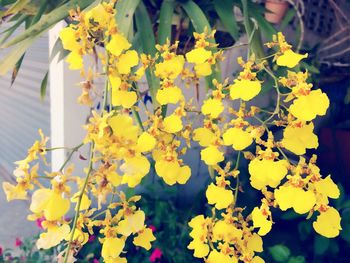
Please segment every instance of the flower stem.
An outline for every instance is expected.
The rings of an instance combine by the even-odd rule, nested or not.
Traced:
[[[93,160],[94,148],[94,143],[91,143],[90,152],[90,157],[89,162],[87,175],[84,182],[83,186],[79,195],[77,204],[73,224],[69,241],[66,251],[64,261],[62,262],[67,263],[71,248],[72,243],[74,236],[75,231],[80,210],[82,199],[83,196],[89,180],[90,175],[92,171]]]

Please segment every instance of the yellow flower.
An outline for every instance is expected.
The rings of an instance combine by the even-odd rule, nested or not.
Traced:
[[[341,222],[341,218],[338,211],[334,208],[333,207],[329,207],[326,212],[322,212],[317,216],[317,220],[313,223],[313,227],[317,233],[324,236],[328,238],[333,238],[339,235],[339,231],[342,230],[340,222]]]
[[[175,183],[184,184],[187,182],[191,175],[191,169],[187,166],[180,166],[177,160],[173,161],[168,161],[160,160],[156,162],[155,167],[156,173],[169,185],[174,185]]]
[[[196,75],[200,77],[203,76],[208,76],[212,74],[212,71],[211,64],[210,64],[206,62],[206,63],[199,64],[195,65],[194,70],[195,68]]]
[[[263,250],[263,243],[262,239],[258,234],[254,233],[249,237],[247,237],[247,247],[250,251],[255,252],[262,252]]]
[[[117,76],[113,75],[109,75],[109,81],[113,91],[113,89],[115,90],[119,90],[121,83],[121,78]]]
[[[181,117],[177,115],[173,114],[169,116],[168,116],[165,118],[164,119],[163,126],[164,124],[164,131],[168,132],[169,133],[175,133],[181,131],[183,127]]]
[[[202,258],[208,255],[209,251],[209,245],[202,242],[199,240],[194,240],[192,241],[191,241],[187,248],[190,249],[194,250],[194,257],[198,258]]]
[[[106,176],[108,181],[115,187],[120,185],[122,181],[122,176],[120,176],[117,172],[113,171],[109,171],[111,172],[108,172]]]
[[[73,70],[77,70],[82,68],[83,66],[83,60],[82,56],[78,53],[74,51],[73,51],[67,56],[66,61],[68,64],[69,62],[69,69]]]
[[[275,195],[275,199],[281,210],[284,211],[289,208],[293,208],[295,212],[300,214],[304,214],[308,212],[315,206],[316,202],[316,198],[314,193],[310,190],[305,191],[301,188],[292,186],[291,184],[287,186],[282,186],[275,190],[274,195]]]
[[[193,139],[199,143],[202,147],[206,147],[211,145],[216,139],[216,137],[215,135],[210,129],[206,128],[198,128],[194,130],[194,132]]]
[[[135,125],[133,125],[133,120],[130,116],[126,115],[116,115],[110,118],[109,117],[108,123],[111,127],[113,132],[113,135],[117,136],[120,141],[132,141],[136,142],[138,137],[138,127]]]
[[[257,256],[255,256],[250,263],[265,263],[265,262],[261,257]]]
[[[126,91],[122,90],[112,89],[112,105],[115,106],[121,106],[125,108],[130,108],[135,104],[137,100],[137,96],[136,92],[132,91]]]
[[[171,104],[169,103],[176,104],[183,96],[181,89],[175,86],[173,87],[166,88],[160,89],[158,89],[156,96],[157,101],[162,105]]]
[[[233,257],[231,257],[222,253],[217,251],[218,250],[212,250],[209,255],[207,259],[206,263],[236,263],[238,262],[237,258]]]
[[[218,150],[218,147],[214,146],[210,146],[202,150],[201,151],[201,159],[208,165],[215,165],[220,162],[224,160],[224,156],[222,152]]]
[[[213,182],[208,187],[206,191],[206,195],[209,204],[215,204],[215,208],[219,210],[222,209],[226,208],[231,204],[233,203],[234,199],[234,198],[233,194],[231,190],[228,190],[223,187],[216,186]]]
[[[119,238],[115,237],[106,237],[104,241],[103,242],[101,253],[102,256],[105,261],[119,259],[119,257],[125,245],[125,241]],[[114,262],[116,261],[111,261]]]
[[[252,144],[253,140],[249,132],[245,131],[241,128],[229,128],[223,135],[223,140],[225,145],[232,145],[233,149],[238,151],[243,150]]]
[[[86,11],[85,18],[88,21],[93,20],[93,21],[98,23],[102,28],[107,27],[111,16],[112,14],[106,11],[106,9],[103,4],[98,4],[93,8],[87,12]]]
[[[298,155],[302,155],[306,153],[306,149],[318,148],[318,140],[317,136],[313,133],[314,127],[313,123],[309,123],[311,124],[306,124],[301,127],[295,127],[287,126],[284,130],[282,143],[285,148],[294,153]]]
[[[117,228],[118,233],[122,235],[127,237],[140,231],[144,228],[145,214],[142,210],[139,210],[134,213],[124,217],[126,218],[120,221],[119,222]]]
[[[329,100],[326,94],[319,89],[311,91],[308,95],[297,97],[293,102],[293,103],[290,107],[290,113],[294,115],[297,118],[304,121],[310,121],[316,118],[317,115],[324,116],[329,106]]]
[[[69,200],[63,198],[61,193],[58,193],[54,190],[43,188],[44,189],[39,189],[34,192],[32,196],[32,201],[30,207],[31,211],[37,214],[43,212],[46,219],[50,221],[60,220],[68,211],[70,206]]]
[[[206,100],[205,100],[201,108],[202,113],[206,115],[208,115],[212,118],[218,118],[221,113],[223,112],[224,108],[222,101],[218,99],[208,99]]]
[[[199,215],[191,219],[191,221],[187,224],[193,229],[190,233],[190,235],[193,239],[187,248],[194,250],[194,257],[201,258],[202,258],[208,255],[209,251],[209,247],[207,243],[208,229],[208,225],[209,221],[206,217],[205,219],[203,215]]]
[[[308,57],[308,54],[304,54],[304,55],[296,53],[289,49],[290,50],[285,51],[282,55],[278,57],[276,63],[280,66],[285,66],[290,68],[294,68],[300,61],[301,60]]]
[[[85,194],[84,193],[81,200],[80,209],[78,210],[83,211],[81,210],[86,210],[90,207],[91,203],[91,199],[90,201],[89,197]],[[80,200],[79,199],[80,192],[76,192],[78,193],[75,193],[71,199],[71,202],[76,203]],[[76,205],[75,210],[77,210],[77,206]]]
[[[150,164],[147,158],[146,157],[141,155],[142,156],[137,156],[130,158],[125,159],[125,162],[120,166],[120,170],[124,173],[122,181],[122,184],[128,184],[129,187],[134,187],[140,183],[143,177],[145,177],[148,173],[150,168]]]
[[[205,62],[212,56],[212,52],[207,50],[203,48],[197,48],[192,50],[186,54],[186,58],[189,63],[199,64],[203,64]]]
[[[141,230],[136,237],[134,237],[133,243],[137,246],[139,246],[144,248],[148,251],[151,247],[151,242],[155,240],[156,240],[151,229],[150,228],[146,228],[142,230]]]
[[[329,175],[325,178],[315,182],[314,183],[315,188],[318,193],[320,193],[325,196],[335,199],[339,198],[340,194],[339,188],[338,187],[333,181]]]
[[[139,137],[137,143],[137,149],[141,152],[146,152],[150,151],[155,147],[156,143],[156,139],[151,135],[147,132],[143,132]]]
[[[234,80],[234,84],[229,86],[230,90],[230,95],[231,99],[241,99],[245,101],[248,101],[252,99],[260,93],[261,89],[261,83],[257,80],[254,81],[250,80],[243,79],[241,80]]]
[[[70,232],[70,228],[68,224],[64,224],[61,226],[52,226],[48,228],[47,232],[41,233],[39,238],[37,241],[36,245],[38,249],[48,249],[57,246],[60,242],[68,237]]]
[[[138,53],[134,50],[130,50],[125,53],[121,55],[120,56],[117,65],[117,67],[119,74],[128,74],[131,72],[131,68],[137,65],[138,65],[139,61]]]
[[[275,188],[279,185],[281,181],[286,175],[288,171],[287,168],[288,163],[284,160],[275,161],[273,160],[265,160],[267,159],[260,160],[256,158],[250,162],[248,167],[250,175],[250,182],[252,186],[256,189],[260,190],[265,187],[268,186]]]
[[[81,47],[78,41],[77,40],[76,34],[77,32],[76,30],[69,26],[69,27],[64,28],[60,31],[59,36],[62,42],[63,48],[67,50],[72,51],[78,52],[81,48]]]
[[[2,187],[3,185],[3,189],[6,195],[7,200],[8,202],[14,200],[25,200],[28,198],[27,195],[27,191],[18,184],[16,186],[11,184],[8,182],[3,182]]]
[[[226,221],[221,220],[216,222],[213,228],[213,237],[214,241],[217,241],[222,240],[229,243],[236,239],[240,240],[242,237],[243,231],[239,229],[238,229],[231,223],[226,222]]]
[[[253,224],[254,228],[260,228],[258,232],[259,235],[262,236],[266,235],[271,230],[272,226],[272,223],[269,219],[268,221],[268,216],[260,209],[257,207],[255,207],[252,212],[252,216]]]
[[[176,56],[172,58],[164,61],[155,65],[155,75],[158,77],[165,79],[165,78],[174,79],[182,72],[184,64],[184,57],[180,55]]]
[[[113,34],[111,38],[109,43],[106,45],[106,49],[111,53],[116,56],[120,56],[123,51],[128,49],[132,46],[131,45],[126,38],[122,35],[118,33],[117,34]]]

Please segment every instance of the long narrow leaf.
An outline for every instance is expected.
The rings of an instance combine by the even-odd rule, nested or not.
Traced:
[[[40,97],[42,101],[45,99],[47,88],[48,77],[49,71],[47,71],[41,83],[40,92]]]
[[[214,0],[214,6],[217,13],[222,23],[226,29],[231,35],[235,41],[237,41],[239,37],[239,30],[238,25],[233,12],[233,1],[229,0]]]
[[[140,2],[140,0],[123,0],[117,2],[116,7],[117,12],[116,14],[116,18],[119,30],[126,36],[128,35],[132,22],[133,17],[136,9]]]
[[[47,14],[42,16],[40,20],[34,25],[30,27],[22,33],[15,37],[11,40],[1,46],[1,48],[6,48],[14,45],[28,38],[33,38],[37,37],[42,33],[50,28],[58,22],[64,18],[68,16],[69,10],[79,7],[82,9],[84,9],[94,2],[94,0],[71,0],[65,4],[55,9],[51,12]]]
[[[160,12],[159,24],[158,33],[158,44],[162,45],[166,43],[166,42],[168,38],[171,42],[172,24],[172,20],[174,12],[175,5],[175,1],[173,0],[164,0],[161,7]]]
[[[201,33],[205,31],[205,29],[207,29],[209,33],[212,30],[210,24],[201,8],[194,2],[191,0],[184,3],[182,3],[182,6],[185,11],[187,15],[190,19],[193,26],[196,31],[196,32]],[[206,82],[207,88],[209,88],[213,89],[214,87],[212,83],[212,79],[217,79],[219,82],[221,79],[221,71],[219,68],[215,68],[212,74],[211,75],[206,77]],[[209,41],[212,42],[210,43],[216,44],[215,39],[213,39]],[[212,49],[215,51],[218,49],[214,48]]]
[[[4,16],[6,16],[14,14],[19,12],[26,7],[26,5],[31,1],[29,0],[20,0],[16,1],[5,13]]]
[[[31,46],[35,39],[33,38],[28,38],[23,41],[14,47],[11,51],[4,59],[0,61],[0,76],[5,75],[8,71],[14,67],[17,62],[30,46]]]
[[[155,41],[154,32],[153,34],[152,24],[145,6],[142,1],[136,10],[135,14],[137,30],[140,34],[140,39],[141,43],[140,44],[144,53],[153,56],[156,54]],[[155,97],[157,90],[159,87],[159,80],[154,74],[153,70],[147,69],[146,72],[146,76],[149,86],[150,95],[156,108],[158,106]]]

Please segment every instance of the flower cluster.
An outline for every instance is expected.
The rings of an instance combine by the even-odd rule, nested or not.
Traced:
[[[64,48],[70,52],[66,60],[72,69],[79,69],[84,80],[81,84],[83,94],[77,99],[80,103],[91,106],[96,101],[102,102],[102,110],[93,110],[86,126],[86,136],[82,144],[72,149],[71,154],[58,172],[39,173],[39,159],[45,160],[45,154],[55,148],[47,148],[47,139],[40,130],[41,139],[30,148],[25,159],[16,163],[18,167],[14,173],[17,184],[3,183],[8,200],[28,198],[28,192],[32,192],[29,219],[39,221],[44,231],[37,242],[38,248],[48,249],[65,242],[67,247],[61,254],[65,262],[73,262],[75,253],[94,235],[94,227],[100,228],[101,254],[105,262],[126,262],[125,247],[127,239],[132,238],[134,245],[149,250],[155,238],[151,229],[146,226],[146,215],[136,204],[141,196],[127,196],[120,189],[138,187],[154,166],[155,173],[168,185],[184,184],[191,178],[191,167],[185,164],[183,156],[195,142],[201,146],[200,157],[208,167],[212,180],[206,191],[207,200],[212,209],[211,216],[199,215],[190,220],[192,242],[188,246],[197,258],[202,258],[207,262],[265,262],[257,253],[263,252],[263,242],[261,237],[269,233],[273,226],[273,211],[277,209],[284,211],[291,209],[312,219],[313,214],[318,215],[313,225],[316,232],[328,238],[337,236],[341,230],[339,212],[329,205],[329,199],[339,198],[339,189],[329,176],[323,178],[316,164],[316,155],[309,159],[304,156],[307,149],[315,149],[319,146],[313,122],[316,117],[325,115],[330,103],[326,94],[308,83],[308,74],[294,69],[300,60],[307,57],[294,52],[280,32],[267,47],[277,49],[272,62],[268,58],[257,59],[253,56],[246,60],[238,57],[238,64],[243,68],[234,81],[213,79],[212,88],[200,108],[193,107],[192,100],[185,97],[182,87],[199,86],[199,79],[213,74],[224,55],[213,42],[215,31],[194,34],[194,48],[183,55],[178,52],[178,42],[155,46],[158,53],[154,56],[137,52],[127,38],[120,32],[115,17],[114,0],[96,6],[87,12],[71,11],[72,23],[61,31],[60,36]],[[242,186],[240,182],[240,161],[243,157],[249,161],[248,167],[250,186],[261,192],[263,197],[259,206],[252,208],[241,208],[237,206],[237,199]],[[267,76],[273,79],[276,94],[275,109],[270,111],[251,105],[265,86],[264,80]],[[73,166],[67,166],[70,157],[84,145],[90,145],[90,156],[84,179],[74,174]],[[159,81],[159,86],[152,96],[153,110],[149,110],[144,100],[145,92],[141,92],[137,84],[148,69]],[[271,64],[289,69],[284,76],[276,77],[270,68]],[[105,84],[102,96],[94,82],[94,78],[104,78]],[[201,117],[201,127],[193,127],[189,117],[193,115]],[[282,130],[282,139],[272,132],[271,126]],[[103,67],[103,72],[97,72],[94,64],[98,60]],[[75,210],[74,220],[68,220],[69,210]],[[298,157],[297,163],[288,158],[288,153]],[[231,164],[232,152],[236,154],[235,167]],[[49,180],[49,184],[43,184],[41,180]],[[145,116],[140,117],[141,106]],[[88,58],[91,63],[84,63]]]

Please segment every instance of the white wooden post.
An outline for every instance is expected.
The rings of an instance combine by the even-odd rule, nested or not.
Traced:
[[[58,147],[62,146],[69,147],[73,147],[81,143],[86,133],[82,126],[85,122],[89,112],[89,109],[78,104],[77,99],[82,91],[77,84],[81,81],[81,78],[78,71],[69,70],[67,64],[64,60],[58,61],[57,56],[50,65],[49,69],[50,73],[49,79],[51,108],[51,143],[52,147]],[[64,150],[56,150],[52,152],[52,171],[57,171],[64,162],[70,151]],[[66,26],[65,22],[60,22],[53,27],[49,32],[49,48],[50,54],[59,35],[60,30]],[[82,170],[83,161],[75,159],[75,164],[77,167],[77,172],[81,168]]]

